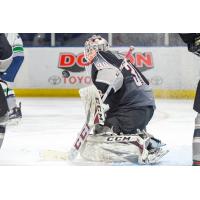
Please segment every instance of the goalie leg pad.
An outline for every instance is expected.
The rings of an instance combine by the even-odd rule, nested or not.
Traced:
[[[90,135],[89,134],[88,139],[85,143],[80,153],[81,157],[82,157],[87,160],[97,162],[111,163],[112,162],[120,162],[131,161],[129,160],[130,158],[132,162],[137,162],[138,158],[138,156],[140,153],[140,149],[136,146],[130,143],[129,144],[123,143],[109,143],[95,142],[89,139]],[[104,137],[102,136],[97,136],[100,137]]]
[[[156,145],[156,148],[148,149],[149,144],[151,144],[151,136],[147,133],[144,138],[144,133],[139,132],[139,134],[125,135],[110,134],[108,135],[89,135],[81,152],[82,157],[87,160],[99,162],[121,162],[126,161],[133,162],[137,162],[140,164],[152,164],[158,162],[168,151],[160,149],[161,146]],[[140,136],[143,135],[143,138]]]
[[[87,118],[87,123],[89,126],[93,126],[95,124],[100,124],[104,125],[105,118],[104,111],[103,103],[101,99],[100,95],[98,91],[94,85],[91,85],[91,86],[80,89],[79,92],[82,100],[84,104],[86,116]]]
[[[148,156],[148,151],[146,148],[148,145],[150,138],[146,138],[144,139],[140,137],[141,136],[135,134],[129,135],[121,135],[113,134],[111,135],[89,135],[81,152],[81,156],[87,160],[99,162],[121,162],[125,161],[138,162],[141,160],[146,160]]]

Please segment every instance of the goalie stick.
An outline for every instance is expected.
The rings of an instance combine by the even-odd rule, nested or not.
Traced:
[[[72,148],[71,148],[69,152],[69,156],[68,156],[70,160],[74,160],[80,151],[83,145],[86,140],[88,135],[95,124],[98,124],[94,122],[93,126],[89,126],[88,121],[88,116],[87,119],[85,123],[77,137],[74,143]],[[124,66],[124,64],[130,56],[134,48],[132,45],[129,49],[129,50],[123,60],[120,67],[119,66],[120,73],[123,70]],[[109,94],[114,85],[116,80],[117,79],[115,79],[112,84],[110,84],[106,91],[104,95],[103,94],[102,102],[104,102]],[[95,118],[93,119],[97,119],[99,115],[99,118],[100,120],[101,116],[100,118],[99,114],[98,109],[96,113],[95,114]],[[120,75],[119,74],[119,73],[116,74],[116,78]]]

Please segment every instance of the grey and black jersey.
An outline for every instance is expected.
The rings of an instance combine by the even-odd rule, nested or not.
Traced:
[[[107,98],[105,102],[109,104],[110,108],[110,112],[118,110],[124,111],[122,110],[132,109],[140,107],[153,106],[151,107],[155,108],[155,103],[152,91],[148,81],[140,71],[130,63],[126,63],[122,70],[119,69],[123,61],[123,57],[117,52],[105,51],[107,52],[99,51],[93,61],[92,68],[92,80],[95,86],[104,93],[110,84],[113,84],[113,89]],[[117,72],[119,75],[115,81]]]

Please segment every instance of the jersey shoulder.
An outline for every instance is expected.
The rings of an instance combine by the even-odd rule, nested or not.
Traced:
[[[121,63],[122,63],[123,59],[117,52],[111,51],[100,51],[97,56],[103,58],[103,60],[104,60],[110,64],[116,67],[120,67]]]

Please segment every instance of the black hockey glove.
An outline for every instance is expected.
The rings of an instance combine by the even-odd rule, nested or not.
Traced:
[[[193,43],[189,43],[188,46],[188,51],[189,51],[199,56],[200,56],[200,37],[196,37],[198,38],[195,38],[195,42]]]

